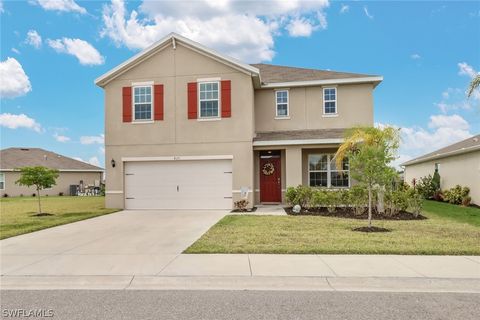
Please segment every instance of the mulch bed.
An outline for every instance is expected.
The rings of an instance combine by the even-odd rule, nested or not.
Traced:
[[[230,212],[233,213],[244,213],[255,212],[257,209],[257,207],[252,207],[252,208],[244,210],[236,209],[231,210]]]
[[[302,209],[300,213],[293,213],[292,207],[288,207],[284,209],[288,215],[310,215],[330,217],[334,217],[356,219],[361,219],[363,220],[368,218],[368,212],[361,215],[356,215],[352,208],[338,208],[333,212],[329,212],[325,207],[318,208]],[[381,215],[377,213],[373,209],[372,216],[372,220],[423,220],[428,218],[422,215],[418,215],[416,218],[414,214],[406,211],[400,211],[397,215],[391,216]]]
[[[37,214],[33,214],[30,216],[36,217],[51,216],[55,215],[54,214],[46,213],[35,213]]]
[[[389,229],[379,227],[371,226],[373,227],[363,226],[365,227],[360,227],[352,229],[352,231],[363,232],[369,233],[380,232],[391,232],[391,230]]]

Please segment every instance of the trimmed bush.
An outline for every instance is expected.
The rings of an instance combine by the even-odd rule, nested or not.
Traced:
[[[452,204],[462,204],[462,200],[467,197],[469,196],[470,189],[467,187],[463,187],[459,185],[456,185],[456,186],[443,192],[444,198],[444,200]]]
[[[415,187],[422,196],[426,199],[432,199],[435,195],[435,194],[439,189],[437,186],[437,184],[432,176],[433,175],[429,175],[424,177],[420,178]]]
[[[361,215],[366,212],[367,208],[368,200],[368,194],[365,188],[362,187],[358,185],[354,185],[356,186],[351,187],[349,191],[349,194],[350,202],[353,208],[356,215]]]
[[[298,204],[299,205],[303,208],[309,207],[310,205],[311,200],[313,192],[312,188],[308,186],[299,185],[296,187],[288,187],[285,196],[288,203],[289,204],[293,206]]]
[[[419,217],[418,216],[421,212],[424,198],[423,197],[418,191],[412,188],[408,190],[407,191],[408,206],[415,217]]]

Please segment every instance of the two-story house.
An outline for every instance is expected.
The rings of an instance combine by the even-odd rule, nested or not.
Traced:
[[[232,208],[233,202],[247,196],[250,204],[283,202],[286,188],[300,184],[332,188],[345,188],[351,185],[347,161],[342,168],[336,168],[331,158],[343,137],[344,129],[356,125],[373,125],[373,90],[383,79],[379,76],[307,69],[261,64],[249,65],[214,51],[177,34],[171,34],[100,77],[94,82],[105,90],[106,201],[106,207],[134,209],[199,209]]]

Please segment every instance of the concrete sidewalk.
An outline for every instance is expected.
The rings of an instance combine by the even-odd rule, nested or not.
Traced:
[[[94,268],[81,264],[74,266],[67,265],[63,268],[50,269],[48,265],[34,264],[12,272],[7,272],[0,279],[0,289],[176,289],[275,290],[325,290],[370,291],[431,292],[480,292],[480,256],[415,256],[393,255],[276,255],[254,254],[181,254],[163,261],[156,261],[155,268],[142,268],[140,273],[136,267],[129,271],[128,267],[110,269],[99,267],[100,272],[96,273]],[[131,255],[132,264],[137,267],[140,262],[135,255]]]

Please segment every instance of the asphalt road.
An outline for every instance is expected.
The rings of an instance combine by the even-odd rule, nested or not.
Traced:
[[[388,293],[354,292],[254,291],[123,291],[59,290],[55,291],[1,291],[1,319],[12,319],[11,315],[16,311],[24,314],[20,318],[26,319],[25,314],[37,310],[50,317],[27,317],[31,319],[155,319],[205,319],[209,320],[220,319],[326,319],[330,320],[341,319],[380,319],[384,320],[395,319],[406,319],[410,320],[431,319],[461,320],[480,319],[480,294],[426,293]]]

